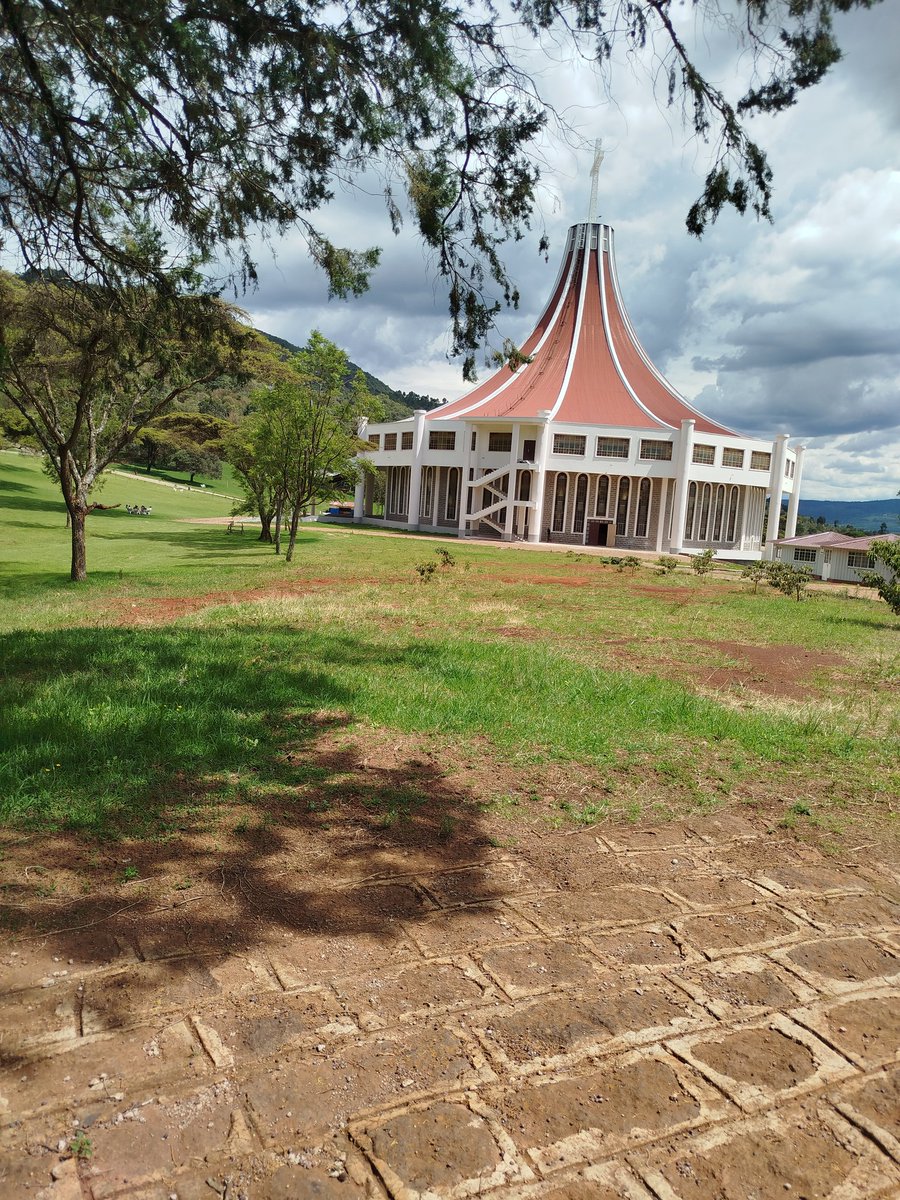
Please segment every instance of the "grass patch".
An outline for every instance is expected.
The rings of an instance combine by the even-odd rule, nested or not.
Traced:
[[[89,585],[66,584],[68,541],[61,502],[33,460],[2,454],[0,476],[6,572],[0,598],[0,820],[21,828],[72,829],[95,837],[166,836],[187,825],[212,828],[226,809],[234,833],[259,831],[258,800],[263,796],[327,819],[345,800],[346,786],[308,753],[322,731],[315,714],[339,712],[347,726],[385,728],[459,747],[458,757],[484,745],[520,774],[510,792],[485,792],[481,812],[512,818],[529,805],[529,773],[540,764],[583,765],[607,781],[582,800],[567,797],[554,809],[558,820],[589,826],[616,814],[636,819],[678,796],[697,809],[740,798],[790,797],[825,780],[834,814],[860,802],[881,806],[900,790],[897,624],[883,604],[821,593],[802,606],[769,590],[753,596],[730,574],[656,576],[652,561],[631,575],[586,554],[544,554],[461,544],[425,588],[415,575],[422,542],[324,526],[304,527],[290,568],[250,536],[236,537],[217,526],[180,524],[179,518],[227,511],[228,502],[209,495],[111,479],[102,500],[152,503],[153,518],[131,518],[121,510],[94,516],[89,537]],[[701,694],[673,668],[728,667],[729,657],[705,642],[709,639],[766,646],[787,644],[843,654],[847,668],[811,681],[820,691],[803,705],[748,694],[727,698]],[[430,800],[424,790],[369,787],[362,805],[385,830],[414,820]],[[161,600],[207,596],[179,619],[151,623]],[[448,817],[435,836],[452,840],[458,817]],[[810,823],[796,807],[786,818]]]

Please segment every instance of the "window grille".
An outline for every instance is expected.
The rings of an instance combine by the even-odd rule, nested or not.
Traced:
[[[698,443],[693,446],[692,460],[694,464],[714,465],[715,461],[715,445],[703,444]]]
[[[447,431],[431,430],[429,433],[429,450],[449,450],[451,451],[455,449],[455,439],[456,435],[454,431]]]
[[[553,454],[577,455],[584,456],[586,449],[586,437],[581,435],[555,434],[553,441]]]
[[[657,440],[653,439],[642,439],[640,445],[640,458],[643,460],[653,460],[670,461],[672,458],[672,443],[668,441]]]
[[[630,439],[621,438],[597,437],[596,453],[597,457],[606,457],[628,459],[630,452]]]

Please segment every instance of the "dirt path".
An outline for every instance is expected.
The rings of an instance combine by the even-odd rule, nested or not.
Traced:
[[[794,1197],[859,1200],[900,1194],[900,878],[865,852],[844,866],[744,818],[722,817],[653,828],[605,827],[526,840],[514,850],[470,843],[426,855],[420,846],[346,844],[332,862],[300,827],[208,872],[203,883],[159,881],[87,922],[60,904],[55,933],[5,935],[2,950],[0,1119],[3,1123],[0,1192],[4,1198],[178,1200],[394,1197],[584,1200],[740,1200]]]

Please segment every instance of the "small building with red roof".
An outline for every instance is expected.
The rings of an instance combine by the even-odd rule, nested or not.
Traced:
[[[890,571],[875,559],[871,552],[874,542],[900,542],[900,534],[878,534],[860,537],[850,537],[835,531],[823,531],[809,535],[779,538],[774,544],[774,557],[793,566],[809,568],[813,575],[823,580],[847,582],[859,582],[866,573],[875,571],[889,579]]]
[[[368,445],[365,456],[378,473],[366,472],[356,494],[353,519],[398,528],[492,538],[668,552],[698,552],[708,547],[729,559],[758,559],[777,535],[783,494],[789,493],[787,533],[796,529],[803,447],[789,448],[787,434],[769,441],[748,437],[700,413],[666,380],[643,349],[625,310],[616,269],[613,228],[605,223],[585,222],[570,227],[558,275],[544,311],[521,349],[528,361],[516,369],[503,366],[461,398],[403,420],[370,424],[361,432]]]

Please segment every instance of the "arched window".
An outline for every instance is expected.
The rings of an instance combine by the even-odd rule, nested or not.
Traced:
[[[457,521],[459,513],[460,469],[454,467],[448,471],[445,516],[448,521]]]
[[[721,540],[722,527],[725,502],[725,489],[724,485],[719,485],[716,489],[715,512],[714,526],[712,540],[717,541]]]
[[[423,467],[420,503],[420,517],[430,520],[432,516],[434,492],[434,467],[430,466]]]
[[[729,503],[727,530],[727,540],[732,543],[735,538],[736,525],[738,506],[739,492],[737,487],[732,487]]]
[[[518,491],[518,499],[522,501],[528,501],[531,497],[531,471],[525,470],[520,472]]]
[[[608,512],[609,492],[609,488],[610,480],[608,475],[600,475],[598,482],[598,486],[595,507],[595,515],[598,517],[606,517]]]
[[[709,520],[711,497],[711,487],[709,483],[702,485],[701,498],[701,510],[697,538],[700,540],[706,540],[707,536]]]
[[[623,477],[619,483],[616,511],[616,531],[617,535],[622,536],[626,535],[629,504],[630,481],[627,477]]]
[[[568,476],[564,473],[557,474],[554,500],[552,531],[562,531],[564,527],[568,485]]]
[[[407,466],[399,468],[399,486],[398,507],[396,511],[400,514],[408,514],[410,479],[410,468]]]
[[[697,494],[697,484],[693,482],[689,484],[684,536],[686,541],[691,540],[693,536],[693,528],[696,508]]]
[[[650,479],[644,479],[640,482],[635,530],[635,537],[646,537],[648,528],[651,488]]]
[[[588,479],[585,474],[580,474],[577,479],[575,497],[575,502],[572,529],[574,533],[580,533],[584,531],[587,499]]]

